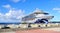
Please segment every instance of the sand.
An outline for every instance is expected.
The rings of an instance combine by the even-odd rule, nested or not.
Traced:
[[[60,27],[55,27],[57,28],[53,27],[55,28],[49,28],[37,29],[26,30],[20,31],[16,31],[16,33],[60,33]]]
[[[51,30],[47,30],[35,29],[33,29],[31,30],[20,31],[16,31],[16,33],[60,33],[60,32]]]
[[[0,32],[1,33],[60,33],[60,27],[56,27],[58,28],[47,28],[37,29],[33,29],[23,30],[19,30],[6,32]]]

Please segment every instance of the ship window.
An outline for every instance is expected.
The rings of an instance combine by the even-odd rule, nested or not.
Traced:
[[[48,13],[43,13],[46,15],[48,15]]]

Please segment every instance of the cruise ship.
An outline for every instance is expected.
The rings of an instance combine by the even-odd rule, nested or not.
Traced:
[[[28,15],[22,18],[22,22],[25,23],[46,23],[46,25],[49,21],[49,20],[53,18],[55,16],[50,16],[49,13],[43,12],[43,10],[37,9],[35,11]]]

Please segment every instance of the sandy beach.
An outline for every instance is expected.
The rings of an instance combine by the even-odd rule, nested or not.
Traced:
[[[60,28],[59,27],[57,28],[52,28],[40,29],[36,29],[28,30],[24,31],[26,30],[22,31],[16,31],[16,33],[60,33]]]

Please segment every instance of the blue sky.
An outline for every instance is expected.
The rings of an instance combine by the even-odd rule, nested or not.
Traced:
[[[44,11],[44,12],[48,12],[49,14],[54,16],[55,17],[51,20],[54,21],[60,21],[60,0],[0,0],[0,22],[19,22],[22,16],[26,15],[32,12],[37,8],[38,8]]]

